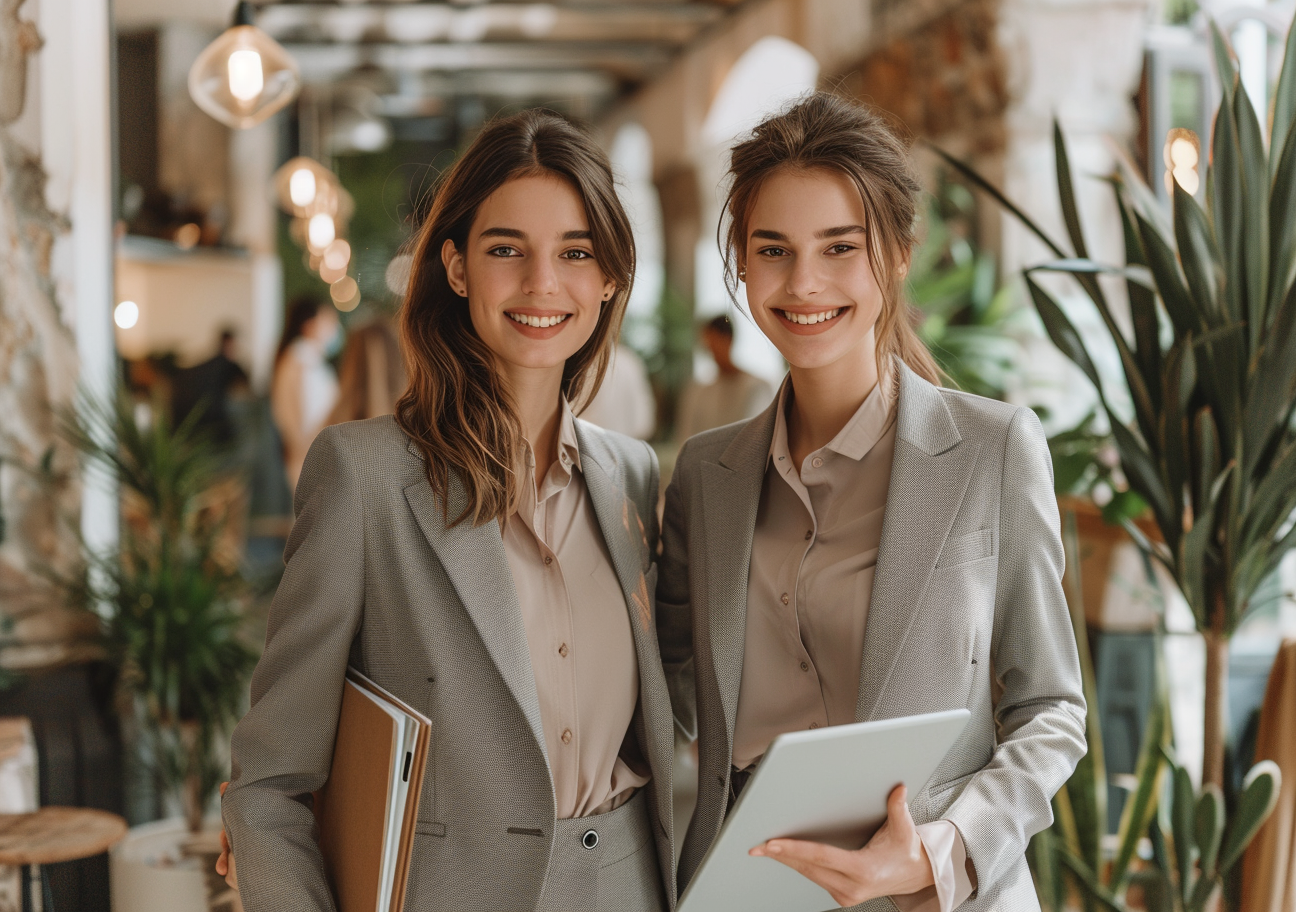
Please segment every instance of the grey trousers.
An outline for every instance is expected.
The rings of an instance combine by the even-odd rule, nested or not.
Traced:
[[[641,789],[624,805],[608,813],[556,821],[552,855],[536,912],[664,912],[667,908],[654,838],[648,814],[647,791]]]

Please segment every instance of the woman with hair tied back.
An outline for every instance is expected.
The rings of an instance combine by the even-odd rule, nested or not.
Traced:
[[[296,492],[296,521],[286,548],[286,569],[271,610],[265,651],[252,681],[252,706],[232,736],[233,777],[222,804],[243,905],[250,912],[335,909],[313,827],[310,795],[327,781],[345,671],[349,664],[433,720],[404,908],[409,912],[484,910],[621,910],[663,912],[674,905],[671,785],[673,725],[654,622],[657,465],[647,445],[576,420],[569,405],[599,386],[625,308],[635,268],[632,235],[605,156],[585,132],[551,111],[528,111],[487,124],[440,182],[430,214],[417,233],[412,276],[399,323],[409,382],[392,415],[324,428],[309,451]]]
[[[912,248],[917,186],[903,145],[880,118],[849,102],[821,92],[764,121],[733,149],[723,246],[731,294],[743,283],[752,318],[791,366],[775,402],[758,418],[695,436],[682,447],[666,499],[658,606],[662,652],[682,716],[695,704],[700,760],[698,804],[683,846],[678,879],[686,886],[743,786],[773,739],[784,732],[967,707],[972,718],[927,785],[915,795],[898,786],[890,793],[887,821],[864,847],[854,851],[803,840],[773,838],[750,852],[790,866],[824,887],[839,904],[869,910],[1027,910],[1039,908],[1024,853],[1029,838],[1051,822],[1050,802],[1085,751],[1085,708],[1073,635],[1061,586],[1063,559],[1049,453],[1039,422],[1031,411],[940,387],[940,373],[910,325],[901,291]]]

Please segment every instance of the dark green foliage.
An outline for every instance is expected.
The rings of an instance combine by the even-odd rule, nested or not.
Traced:
[[[222,777],[213,755],[218,741],[225,738],[242,709],[247,680],[257,656],[243,635],[246,586],[228,544],[220,494],[220,453],[196,432],[197,411],[178,427],[171,427],[165,408],[154,408],[148,425],[137,424],[132,401],[123,392],[112,404],[85,400],[78,412],[64,415],[63,435],[82,453],[90,473],[108,473],[122,488],[123,519],[119,547],[110,554],[87,553],[84,575],[66,583],[74,599],[99,616],[106,651],[121,670],[120,684],[140,712],[163,778],[172,785],[183,784],[196,814]]]

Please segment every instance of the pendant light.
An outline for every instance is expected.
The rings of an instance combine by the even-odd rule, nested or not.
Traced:
[[[233,25],[207,47],[193,63],[188,80],[190,94],[199,107],[215,119],[233,128],[244,129],[257,125],[291,102],[298,92],[301,84],[297,63],[280,44],[253,24],[253,6],[248,0],[240,0],[236,8]]]

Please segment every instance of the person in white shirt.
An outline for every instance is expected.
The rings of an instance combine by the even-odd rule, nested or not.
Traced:
[[[581,418],[601,427],[643,440],[651,439],[656,427],[656,402],[644,362],[635,352],[623,343],[617,343],[602,384],[594,398],[580,414]]]
[[[701,337],[716,363],[718,374],[712,383],[701,384],[694,380],[687,385],[681,397],[675,438],[681,442],[698,433],[757,416],[772,400],[775,392],[766,381],[742,370],[732,360],[734,329],[728,317],[721,315],[710,320],[701,330]]]

